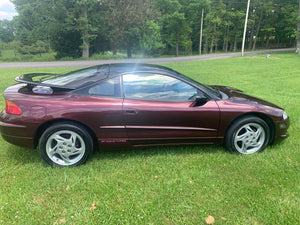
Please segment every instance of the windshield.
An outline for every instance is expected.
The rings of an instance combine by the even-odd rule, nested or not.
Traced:
[[[207,85],[205,84],[200,83],[197,81],[185,75],[181,74],[179,74],[187,80],[193,83],[195,83],[201,86],[207,91],[216,96],[220,98],[221,96],[221,95],[218,89],[215,88]]]
[[[205,88],[207,88],[205,89],[216,96],[218,96],[220,98],[223,96],[221,95],[219,90],[217,88],[210,86],[209,86],[205,84],[200,84]]]

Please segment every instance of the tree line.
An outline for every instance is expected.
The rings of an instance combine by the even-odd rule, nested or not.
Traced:
[[[237,51],[241,49],[242,43],[247,0],[12,0],[19,14],[10,21],[0,19],[0,38],[1,42],[22,54],[39,54],[51,50],[56,51],[56,58],[70,57],[75,58],[82,57],[87,58],[94,54],[109,51],[116,55],[118,51],[126,51],[129,59],[134,52],[146,55],[169,54],[178,56],[179,54],[190,55],[196,52],[203,53]],[[292,47],[296,46],[297,34],[297,23],[299,0],[251,0],[248,22],[245,48],[250,50],[260,48],[271,48]]]

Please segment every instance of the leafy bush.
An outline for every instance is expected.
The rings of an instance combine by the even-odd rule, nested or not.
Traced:
[[[41,53],[44,53],[49,51],[49,47],[48,47],[47,43],[44,42],[39,40],[35,43],[31,45],[20,45],[18,48],[18,52],[25,55],[31,54],[33,55],[40,54],[41,57]]]

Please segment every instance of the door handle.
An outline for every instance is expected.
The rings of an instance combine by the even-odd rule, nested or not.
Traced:
[[[130,115],[135,115],[138,113],[134,110],[125,110],[125,114]]]

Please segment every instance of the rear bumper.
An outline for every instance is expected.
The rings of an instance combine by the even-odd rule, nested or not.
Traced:
[[[34,141],[32,137],[29,137],[25,135],[28,134],[28,129],[26,126],[18,125],[10,123],[7,123],[0,121],[0,131],[3,138],[3,139],[12,144],[24,147],[33,148],[34,148]]]

